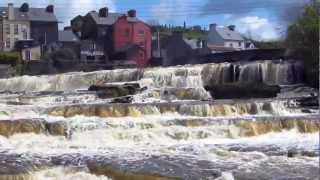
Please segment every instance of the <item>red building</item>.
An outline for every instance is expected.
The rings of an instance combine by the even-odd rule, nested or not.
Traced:
[[[136,10],[130,10],[127,15],[122,16],[116,20],[113,26],[113,35],[114,51],[117,53],[125,53],[127,60],[131,61],[135,63],[140,67],[144,67],[148,62],[151,58],[152,44],[151,46],[152,41],[152,37],[151,28],[145,23],[139,20],[136,16]]]

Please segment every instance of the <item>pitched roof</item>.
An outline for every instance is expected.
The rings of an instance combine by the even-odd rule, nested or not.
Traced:
[[[17,20],[35,21],[46,22],[58,22],[58,21],[54,13],[52,13],[46,12],[46,9],[44,8],[29,8],[29,11],[27,12],[22,12],[21,13],[20,8],[14,8],[14,13],[16,21]],[[0,12],[1,16],[7,16],[8,12],[8,7],[0,7]]]
[[[100,17],[98,12],[94,11],[92,11],[88,13],[94,20],[98,25],[112,25],[121,17],[126,16],[126,14],[120,13],[108,13],[108,16],[106,17]],[[127,20],[130,22],[139,22],[140,20],[136,17],[131,17],[127,16]]]
[[[70,30],[67,30],[63,31],[59,31],[59,41],[62,42],[75,42],[79,41],[79,38]]]
[[[216,27],[216,30],[219,35],[225,40],[230,40],[243,41],[244,39],[240,34],[239,32],[230,30],[229,28],[225,27]]]
[[[183,38],[183,39],[192,49],[196,49],[200,48],[200,42],[201,44],[200,40],[196,39],[189,39]]]
[[[125,14],[117,13],[108,13],[108,16],[106,17],[100,17],[98,12],[94,11],[90,11],[92,12],[89,12],[89,14],[94,20],[98,25],[112,25],[117,21],[119,17],[123,16]]]

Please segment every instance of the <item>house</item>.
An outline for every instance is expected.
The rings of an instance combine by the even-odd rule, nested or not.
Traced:
[[[109,59],[109,55],[113,52],[113,25],[119,17],[123,15],[119,13],[113,13],[109,12],[108,8],[100,8],[99,12],[93,11],[89,12],[84,16],[78,16],[71,20],[71,27],[73,31],[81,40],[81,60],[87,62],[92,62],[98,61],[103,59],[105,60]]]
[[[161,50],[161,54],[164,67],[165,66],[178,65],[182,64],[186,64],[193,59],[194,55],[194,51],[192,47],[187,43],[183,37],[183,32],[178,31],[174,31],[172,35],[162,40]]]
[[[245,48],[246,50],[257,49],[255,45],[252,41],[247,41],[245,44]]]
[[[59,31],[59,35],[58,42],[57,44],[60,49],[68,49],[72,51],[79,59],[80,57],[80,52],[81,42],[78,36],[75,35],[72,30],[70,30],[66,29],[68,30]]]
[[[71,22],[72,29],[82,41],[85,40],[85,45],[81,49],[81,55],[83,62],[92,59],[96,62],[97,58],[101,60],[104,58],[108,63],[112,63],[117,60],[124,60],[134,62],[137,64],[146,64],[151,57],[151,28],[146,24],[137,18],[135,10],[130,10],[127,14],[115,13],[110,13],[107,7],[100,9],[99,12],[93,11],[84,16],[76,16]],[[103,52],[103,55],[100,53]]]
[[[130,10],[126,16],[121,16],[114,24],[113,32],[114,50],[117,53],[123,53],[126,55],[126,59],[132,62],[136,62],[138,66],[145,66],[151,58],[152,54],[151,55],[152,47],[151,49],[152,43],[152,37],[151,28],[145,23],[140,20],[136,17],[136,10]]]
[[[18,40],[15,45],[15,48],[21,52],[21,59],[26,62],[33,61],[37,61],[41,60],[41,48],[40,43],[39,45],[36,41],[30,40]]]
[[[86,40],[81,40],[80,51],[80,58],[82,62],[89,63],[105,63],[106,61],[106,59],[104,47],[102,44],[98,43],[94,40],[90,39]]]
[[[14,49],[17,41],[24,40],[34,40],[37,44],[44,45],[58,40],[58,22],[56,17],[54,14],[54,8],[51,4],[46,8],[29,8],[29,5],[26,3],[22,4],[20,8],[15,8],[13,4],[9,3],[7,7],[0,7],[0,16],[2,17],[1,26],[2,38],[2,42],[3,46],[2,50],[6,51],[10,51]]]
[[[239,32],[236,31],[236,27],[233,25],[231,25],[227,27],[220,27],[216,25],[218,24],[212,24],[211,23],[209,32],[207,38],[207,44],[208,48],[213,52],[211,53],[226,52],[244,50],[245,50],[245,41],[244,39]]]

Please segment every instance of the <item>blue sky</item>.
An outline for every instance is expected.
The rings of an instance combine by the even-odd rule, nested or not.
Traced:
[[[71,18],[79,14],[83,15],[89,11],[93,10],[97,10],[101,7],[107,6],[112,11],[125,12],[132,8],[136,9],[139,17],[146,21],[158,22],[162,24],[166,24],[183,25],[184,20],[188,26],[199,25],[206,27],[211,23],[216,23],[222,26],[233,24],[237,26],[238,31],[242,33],[257,39],[267,40],[279,38],[285,33],[286,25],[292,20],[294,16],[308,0],[1,0],[0,5],[5,6],[10,2],[14,3],[16,6],[20,6],[23,2],[28,2],[31,6],[38,7],[44,7],[48,4],[54,4],[56,9],[56,14],[60,22],[60,27],[68,25]]]

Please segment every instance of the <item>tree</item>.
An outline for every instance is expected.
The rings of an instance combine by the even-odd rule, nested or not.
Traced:
[[[298,18],[296,22],[288,27],[287,37],[286,40],[286,44],[289,49],[292,53],[292,55],[302,60],[303,60],[305,67],[305,71],[307,83],[315,87],[319,87],[319,55],[319,15],[317,11],[316,4],[306,5],[304,12],[302,16]]]

